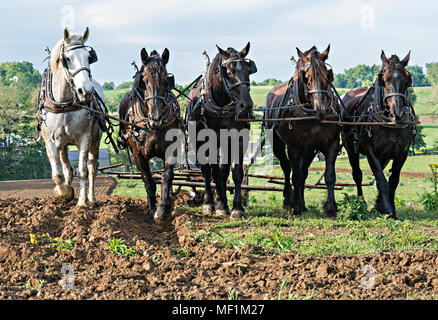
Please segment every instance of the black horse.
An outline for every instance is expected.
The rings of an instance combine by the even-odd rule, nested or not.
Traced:
[[[196,125],[196,134],[197,138],[202,129],[208,129],[214,131],[216,149],[212,152],[206,152],[208,159],[204,162],[199,162],[199,150],[203,143],[199,141],[190,144],[196,144],[197,163],[200,165],[205,184],[205,191],[203,213],[210,213],[216,211],[217,216],[227,216],[231,214],[231,218],[240,219],[246,217],[242,203],[241,188],[243,177],[243,158],[248,146],[250,122],[237,122],[237,118],[246,119],[252,114],[253,102],[250,95],[250,84],[249,75],[256,72],[255,62],[245,58],[250,50],[250,42],[240,52],[230,47],[226,51],[218,47],[219,52],[210,64],[209,60],[205,77],[192,90],[189,95],[187,110],[187,124],[190,132],[190,127],[195,121]],[[232,173],[235,189],[232,212],[230,213],[227,202],[226,185],[232,162],[234,166]],[[215,209],[211,183],[212,176],[215,184],[217,204]],[[224,130],[231,134],[228,137],[224,136]],[[231,129],[238,131],[227,131]]]
[[[368,162],[375,177],[378,191],[378,196],[374,207],[381,213],[395,218],[396,214],[394,202],[395,191],[398,185],[402,167],[408,155],[409,148],[416,134],[416,117],[408,93],[408,89],[412,84],[412,78],[406,67],[410,57],[410,53],[401,61],[395,54],[388,59],[382,49],[381,58],[383,66],[373,86],[356,88],[348,92],[343,99],[345,107],[345,121],[358,122],[394,122],[398,125],[346,126],[342,132],[343,144],[345,145],[352,168],[353,177],[357,187],[357,194],[362,197],[362,172],[359,165],[360,154],[366,155]],[[383,172],[390,160],[393,160],[389,184]]]
[[[154,49],[149,56],[144,47],[141,51],[142,67],[136,74],[132,89],[126,93],[120,104],[119,111],[119,117],[137,125],[135,127],[121,124],[119,134],[123,141],[128,144],[132,152],[136,166],[140,170],[148,198],[148,208],[156,223],[161,224],[169,217],[172,209],[172,203],[170,195],[174,173],[173,172],[177,154],[165,152],[174,141],[166,141],[166,133],[170,130],[182,129],[183,124],[180,117],[180,111],[178,103],[172,91],[174,84],[173,75],[167,73],[166,65],[169,60],[169,52],[166,48],[160,56]],[[164,169],[162,175],[161,195],[158,208],[156,202],[156,184],[152,176],[149,165],[149,160],[154,157],[158,157],[164,160]]]
[[[295,74],[289,82],[282,83],[273,88],[267,96],[265,118],[269,119],[292,118],[303,118],[299,121],[265,122],[265,127],[274,129],[273,140],[273,152],[279,160],[285,178],[283,207],[287,209],[293,208],[295,214],[300,214],[306,210],[304,196],[305,181],[308,175],[308,169],[318,150],[325,155],[326,168],[324,175],[328,191],[328,197],[324,207],[327,216],[336,216],[337,208],[334,193],[334,186],[336,181],[335,168],[335,163],[340,147],[339,139],[340,127],[336,124],[321,123],[320,120],[329,118],[340,119],[341,114],[339,102],[332,86],[333,76],[332,70],[327,68],[326,62],[330,48],[330,44],[325,51],[320,53],[315,46],[303,53],[297,48],[299,59],[296,64]],[[294,189],[292,192],[290,178],[291,168],[293,172],[292,180]]]

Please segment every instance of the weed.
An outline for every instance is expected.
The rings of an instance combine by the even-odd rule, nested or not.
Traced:
[[[139,252],[133,247],[128,248],[124,243],[124,239],[119,239],[117,240],[113,235],[113,239],[108,239],[109,244],[107,249],[112,252],[116,256],[122,256],[127,255],[132,256]]]
[[[430,170],[431,168],[432,174],[430,178],[429,178],[432,183],[433,187],[433,191],[431,192],[424,192],[421,198],[423,206],[426,211],[430,211],[437,210],[438,208],[438,164],[436,163],[431,163],[433,164],[429,164]]]
[[[239,293],[237,290],[233,289],[228,293],[228,300],[240,300]]]
[[[336,217],[341,220],[360,220],[367,219],[369,216],[367,209],[367,206],[362,196],[350,195],[344,192],[344,198],[341,203],[340,209]]]
[[[191,252],[190,250],[183,248],[170,248],[171,253],[179,255],[183,257],[190,257],[192,253]]]
[[[56,247],[57,251],[71,250],[74,248],[73,247],[77,240],[75,239],[65,240],[61,240],[57,237],[53,238],[51,237],[47,234],[43,234],[40,236],[38,236],[34,234],[30,234],[30,241],[32,244],[43,243],[41,244],[46,244],[47,247]]]
[[[32,281],[33,280],[28,280],[24,286],[27,289],[32,289],[40,291],[43,287],[46,282],[46,280],[42,280],[44,279],[40,280],[36,280]]]

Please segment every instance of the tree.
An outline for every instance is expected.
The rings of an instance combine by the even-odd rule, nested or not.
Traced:
[[[102,86],[103,90],[114,90],[115,88],[114,82],[110,81],[112,82],[104,82]]]
[[[36,133],[37,121],[36,116],[38,95],[41,82],[41,76],[37,70],[33,68],[32,64],[28,62],[7,62],[0,65],[0,169],[0,179],[28,179],[45,178],[50,176],[50,165],[47,158],[42,139],[37,143],[33,142]]]
[[[435,63],[426,63],[427,74],[427,78],[431,83],[433,85],[437,85],[438,83],[438,62],[433,62]]]
[[[412,65],[414,66],[407,66],[407,70],[409,71],[412,76],[413,82],[413,86],[416,87],[430,86],[431,84],[424,73],[422,67],[417,65]]]
[[[133,83],[133,81],[129,81],[127,82],[123,82],[116,87],[117,90],[122,89],[130,89],[132,87]]]

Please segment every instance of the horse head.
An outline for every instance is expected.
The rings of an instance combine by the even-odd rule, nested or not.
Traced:
[[[141,51],[142,66],[140,71],[141,73],[141,81],[139,81],[140,90],[143,95],[145,104],[148,110],[149,125],[154,129],[158,128],[162,124],[164,117],[170,110],[169,95],[174,86],[174,76],[167,73],[166,65],[169,60],[169,51],[166,47],[161,56],[154,49],[149,56],[145,48],[144,47]]]
[[[74,94],[76,95],[80,102],[88,102],[90,99],[94,89],[91,78],[90,64],[91,64],[97,61],[97,55],[93,49],[84,45],[89,36],[89,30],[87,26],[83,35],[70,33],[66,27],[64,30],[64,35],[58,51],[54,58],[56,59],[56,64],[63,67],[66,80],[72,87]]]
[[[323,117],[331,107],[332,95],[330,85],[333,80],[333,74],[331,69],[327,69],[325,61],[327,60],[330,49],[330,44],[321,54],[315,46],[303,53],[300,49],[296,48],[299,58],[295,72],[294,78],[298,83],[299,96],[300,100],[311,104],[318,117]]]
[[[221,81],[225,87],[229,97],[236,107],[237,114],[243,111],[252,109],[253,105],[253,102],[250,95],[250,83],[249,76],[257,71],[255,63],[251,60],[245,58],[249,52],[250,46],[249,41],[246,46],[239,52],[232,48],[224,50],[217,46],[219,53],[213,62],[218,64]]]
[[[401,62],[397,55],[393,55],[388,59],[382,49],[381,58],[383,66],[378,76],[378,85],[383,87],[383,105],[388,107],[391,120],[394,121],[403,121],[408,114],[405,107],[410,105],[409,99],[407,93],[408,87],[412,86],[412,75],[406,70],[410,57],[410,51]]]

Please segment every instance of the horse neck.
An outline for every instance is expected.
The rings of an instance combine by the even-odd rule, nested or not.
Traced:
[[[52,93],[55,100],[57,102],[70,101],[73,97],[72,88],[70,84],[67,80],[64,71],[61,67],[59,67],[55,69],[57,70],[52,70]]]

